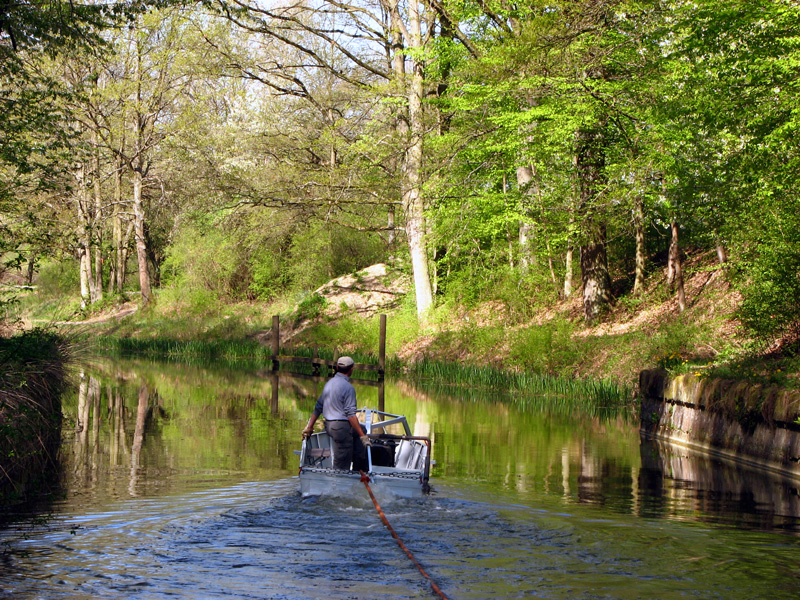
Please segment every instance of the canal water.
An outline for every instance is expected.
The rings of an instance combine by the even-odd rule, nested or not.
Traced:
[[[382,599],[435,598],[431,588],[384,528],[366,493],[350,498],[300,498],[295,450],[322,384],[281,376],[277,395],[268,373],[130,361],[99,362],[83,373],[79,390],[65,399],[62,496],[32,514],[22,514],[0,533],[0,598],[55,600],[101,598],[154,599]],[[800,597],[800,484],[639,438],[637,422],[627,414],[594,416],[565,411],[563,402],[520,402],[518,398],[442,389],[421,389],[405,382],[386,383],[385,410],[406,415],[417,434],[433,437],[433,495],[421,500],[394,500],[382,506],[390,523],[450,600],[498,598],[589,599],[795,599]],[[358,385],[359,406],[377,407],[378,390]]]

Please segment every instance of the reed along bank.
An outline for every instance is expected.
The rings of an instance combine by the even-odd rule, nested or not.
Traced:
[[[57,458],[61,435],[61,395],[67,385],[67,361],[69,344],[53,332],[37,329],[10,337],[0,339],[0,507],[4,508],[21,503],[51,490],[57,478]]]

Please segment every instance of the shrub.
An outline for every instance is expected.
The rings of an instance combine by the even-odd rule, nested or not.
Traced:
[[[272,300],[282,293],[285,288],[287,283],[285,275],[281,270],[280,262],[275,252],[265,250],[252,257],[249,264],[250,271],[252,275],[252,280],[249,286],[250,292],[257,298],[261,300],[268,301]]]
[[[80,275],[78,262],[70,258],[66,260],[46,260],[41,263],[36,281],[38,285],[38,295],[45,299],[58,299],[79,294],[80,288]]]
[[[688,319],[682,317],[670,323],[663,324],[650,339],[650,353],[649,360],[658,364],[665,368],[672,368],[678,365],[672,363],[676,360],[682,364],[684,355],[693,353],[697,341],[701,334],[700,328],[696,323],[688,321]]]
[[[327,300],[319,294],[313,293],[304,298],[298,305],[293,316],[296,324],[304,320],[313,320],[322,314],[327,304]]]
[[[197,294],[205,300],[224,297],[233,300],[243,297],[249,285],[250,277],[246,257],[242,256],[236,237],[216,224],[209,226],[198,224],[191,224],[183,228],[178,234],[173,244],[169,247],[166,258],[162,266],[162,281],[165,286],[175,288],[184,292]]]
[[[571,373],[575,364],[579,361],[581,353],[579,343],[574,341],[572,337],[574,327],[569,321],[559,320],[520,330],[512,336],[510,354],[511,364],[522,369],[538,373],[554,375]]]

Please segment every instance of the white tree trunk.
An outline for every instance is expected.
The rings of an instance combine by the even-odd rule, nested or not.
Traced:
[[[642,198],[637,196],[634,202],[634,208],[633,219],[635,230],[635,245],[636,249],[635,260],[635,279],[632,294],[639,295],[643,292],[646,262],[645,251],[644,204]]]
[[[89,258],[86,248],[81,241],[78,251],[80,280],[81,309],[85,309],[91,302],[91,296],[89,286],[90,273]]]
[[[150,276],[147,255],[147,250],[144,226],[145,220],[142,195],[143,179],[141,171],[138,169],[133,170],[133,193],[134,215],[134,227],[140,287],[142,298],[142,305],[145,306],[152,300],[152,294],[150,282]]]
[[[568,244],[565,256],[565,272],[563,293],[565,298],[571,297],[573,290],[573,247],[570,241],[568,240]]]
[[[94,158],[93,173],[94,211],[94,217],[92,241],[94,248],[94,274],[92,287],[94,294],[91,302],[99,302],[103,300],[102,274],[102,230],[98,224],[102,222],[102,204],[100,180],[101,176],[100,169],[100,161],[99,150],[96,149]],[[93,132],[93,141],[96,145],[96,132]]]
[[[716,241],[716,251],[718,259],[720,265],[725,265],[728,261],[728,256],[727,251],[725,247],[721,241]]]
[[[533,232],[533,225],[527,221],[521,221],[519,231],[519,259],[520,269],[523,274],[528,272],[533,262],[533,250],[532,246]],[[534,172],[532,166],[525,166],[517,167],[516,171],[517,185],[519,189],[523,191],[529,196],[533,193],[534,177]]]
[[[85,165],[81,164],[77,169],[75,176],[77,184],[76,204],[78,223],[78,247],[77,254],[79,262],[79,273],[81,304],[81,308],[84,309],[93,302],[93,296],[91,273],[91,250],[90,246],[91,234],[91,216],[89,212],[87,186]]]
[[[403,203],[406,215],[406,231],[412,265],[418,316],[423,319],[433,304],[433,297],[429,271],[426,237],[426,227],[422,189],[422,171],[424,126],[423,119],[423,65],[414,59],[413,70],[407,90],[410,137],[404,168]],[[412,0],[409,4],[409,47],[418,52],[422,50],[421,19],[418,0]]]

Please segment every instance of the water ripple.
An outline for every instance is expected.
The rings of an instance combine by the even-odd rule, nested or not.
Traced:
[[[97,514],[60,517],[25,539],[6,540],[10,548],[0,565],[0,598],[61,600],[66,599],[113,598],[152,600],[164,598],[314,600],[433,598],[430,587],[384,528],[366,495],[356,498],[300,498],[295,478],[276,482],[240,485],[181,497],[164,497],[148,502],[127,501]],[[420,500],[396,500],[383,506],[395,529],[426,570],[451,599],[573,598],[758,598],[765,587],[751,573],[744,584],[736,578],[743,560],[725,551],[724,540],[716,540],[717,532],[690,526],[677,533],[675,524],[636,522],[601,518],[594,514],[560,514],[541,509],[443,494]],[[715,554],[716,570],[710,570],[705,554]],[[772,588],[769,598],[792,597]],[[781,548],[769,548],[772,557],[781,557]],[[692,552],[702,546],[704,554],[694,559]],[[678,558],[692,558],[673,569]]]

